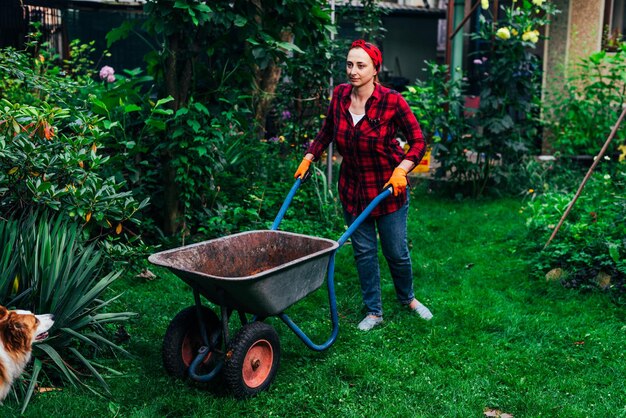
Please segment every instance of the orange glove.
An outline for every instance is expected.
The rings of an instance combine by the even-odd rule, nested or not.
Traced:
[[[303,158],[303,159],[299,166],[294,175],[294,178],[304,178],[304,176],[308,170],[310,166],[311,162],[312,161],[306,158]]]
[[[397,196],[405,191],[407,186],[407,171],[400,167],[396,167],[393,172],[389,180],[383,187],[383,189],[387,188],[390,184],[393,188],[393,192],[394,196]]]

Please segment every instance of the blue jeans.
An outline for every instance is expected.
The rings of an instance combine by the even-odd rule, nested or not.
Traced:
[[[393,281],[398,301],[403,304],[408,304],[414,299],[412,266],[407,243],[407,220],[409,203],[407,198],[405,205],[396,212],[374,218],[370,217],[366,219],[352,235],[351,240],[360,281],[363,300],[369,315],[383,316],[382,306],[379,263],[378,259],[377,228],[380,238],[382,251],[387,261]],[[349,227],[357,217],[344,211],[344,216]]]

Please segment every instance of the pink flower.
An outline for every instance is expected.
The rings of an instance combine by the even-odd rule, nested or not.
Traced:
[[[116,80],[114,74],[115,72],[113,68],[109,66],[103,66],[100,71],[99,74],[100,79],[105,80],[108,82],[112,82]]]

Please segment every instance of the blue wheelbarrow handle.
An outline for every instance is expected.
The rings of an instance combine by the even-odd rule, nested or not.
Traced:
[[[390,185],[375,198],[371,202],[355,220],[351,226],[338,240],[339,246],[342,246],[352,234],[369,215],[379,203],[393,193],[393,187]],[[271,230],[277,230],[299,187],[308,178],[305,174],[305,179],[297,178],[281,207],[272,225]]]
[[[393,193],[393,187],[390,185],[382,191],[378,196],[374,198],[358,217],[354,221],[351,225],[346,231],[338,240],[339,247],[341,247],[370,214],[378,205],[381,201],[385,199]]]
[[[342,236],[338,240],[339,245],[331,255],[327,271],[327,281],[332,327],[331,335],[326,342],[319,344],[314,343],[284,312],[278,315],[281,320],[300,338],[307,347],[316,351],[323,351],[332,345],[335,341],[338,335],[339,327],[339,322],[334,285],[334,268],[336,251],[343,245],[352,234],[369,215],[378,204],[393,193],[393,188],[389,186],[373,199]],[[276,230],[294,196],[302,181],[298,178],[293,186],[281,208],[271,229]]]

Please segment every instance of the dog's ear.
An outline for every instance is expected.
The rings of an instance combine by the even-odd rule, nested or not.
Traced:
[[[8,317],[9,313],[9,312],[4,306],[0,306],[0,322],[6,321]]]

